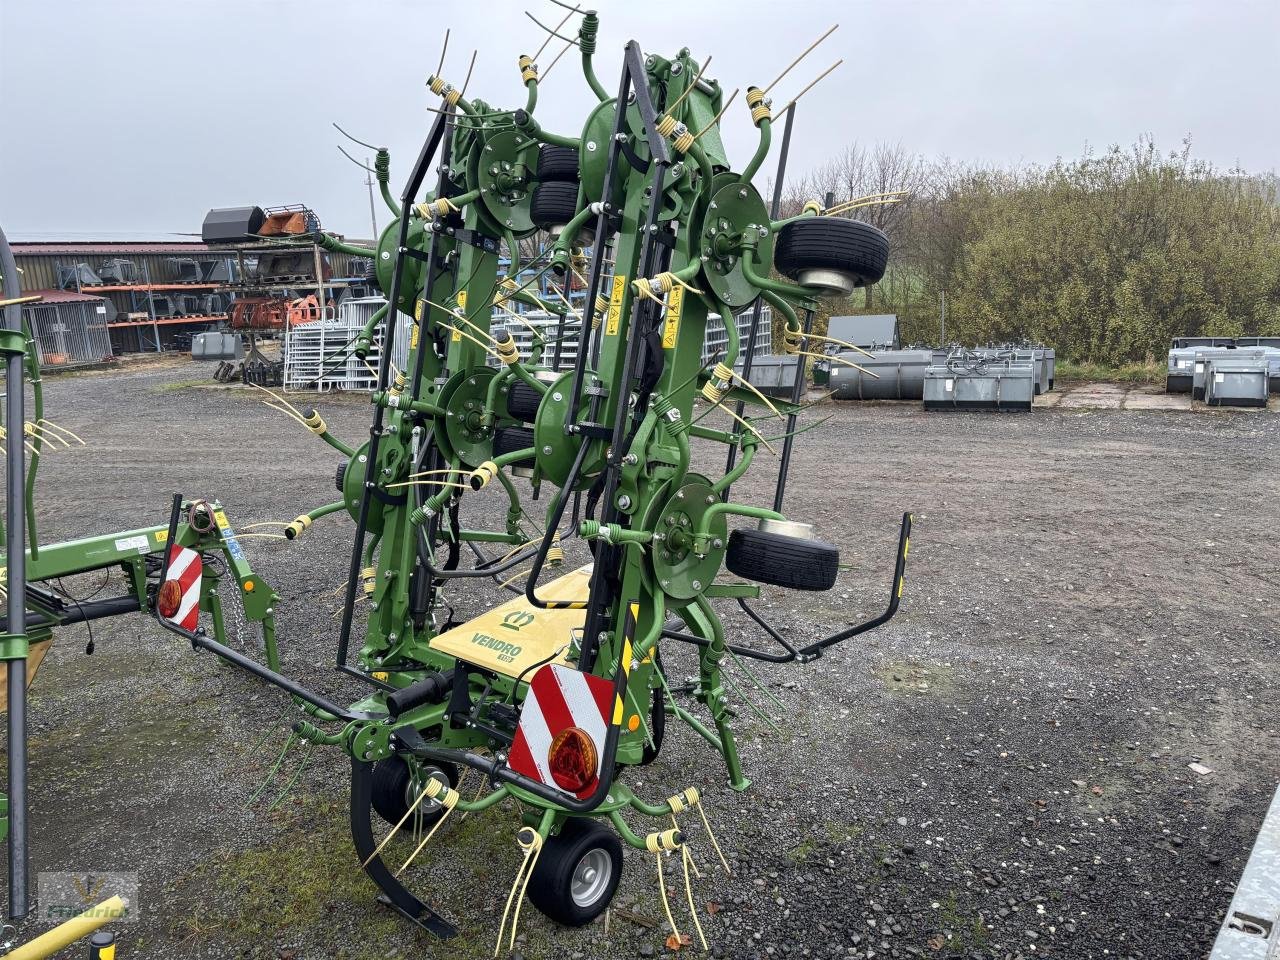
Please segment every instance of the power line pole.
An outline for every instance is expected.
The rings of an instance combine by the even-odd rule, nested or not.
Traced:
[[[378,239],[378,232],[375,209],[374,192],[374,181],[369,164],[369,160],[366,156],[365,167],[366,165],[366,185],[368,189],[372,232],[371,239],[376,243]]]

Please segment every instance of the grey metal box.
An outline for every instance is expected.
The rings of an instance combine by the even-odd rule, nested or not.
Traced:
[[[1214,356],[1206,364],[1204,374],[1204,402],[1211,406],[1235,406],[1266,407],[1268,392],[1268,362],[1265,356],[1241,356],[1239,351],[1233,351],[1231,356]]]
[[[205,332],[192,336],[192,358],[196,360],[237,360],[244,358],[244,350],[242,338],[238,333]]]
[[[924,409],[1030,410],[1034,399],[1037,363],[1031,359],[1000,358],[967,353],[950,355],[942,362],[936,361],[926,368],[923,395]]]

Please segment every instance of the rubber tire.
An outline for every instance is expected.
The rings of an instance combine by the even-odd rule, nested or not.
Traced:
[[[565,225],[576,215],[579,185],[575,182],[570,183],[553,181],[541,183],[534,188],[530,206],[530,217],[534,224],[543,229]]]
[[[512,418],[528,424],[534,423],[542,400],[544,395],[520,379],[512,383],[507,395],[507,412]]]
[[[397,755],[378,762],[372,771],[372,805],[375,812],[387,823],[394,825],[404,817],[408,809],[405,793],[409,783],[410,773],[407,762]],[[456,787],[459,777],[458,768],[451,763],[433,761],[431,765],[439,768],[445,773],[451,787]],[[424,812],[419,822],[423,825],[430,826],[444,814],[445,810],[442,806],[431,812]]]
[[[345,476],[349,465],[349,461],[344,461],[338,465],[335,477],[335,484],[338,492],[345,494]]]
[[[834,586],[838,572],[839,552],[836,547],[821,541],[797,538],[760,530],[738,528],[730,533],[724,564],[732,573],[753,581],[797,590],[826,591]]]
[[[535,444],[533,428],[528,427],[505,427],[494,430],[493,440],[493,454],[495,458],[503,455],[521,450],[533,448]],[[510,466],[525,467],[532,467],[536,459],[531,456],[528,460],[515,462]]]
[[[578,149],[547,144],[540,147],[536,168],[536,178],[542,182],[571,182],[576,185],[579,179],[579,154]]]
[[[855,286],[866,286],[879,281],[885,273],[889,255],[889,241],[885,234],[870,224],[855,220],[837,217],[806,217],[788,224],[779,232],[774,252],[774,264],[779,271],[792,280],[797,280],[800,272],[810,269],[828,269],[851,275],[855,278]]]
[[[569,817],[558,834],[547,839],[539,856],[528,887],[528,899],[542,913],[550,919],[565,926],[580,927],[589,923],[606,910],[616,892],[623,868],[622,844],[614,830],[591,818]],[[576,867],[586,853],[595,848],[606,849],[612,862],[612,874],[605,890],[594,904],[584,907],[575,903],[571,895],[571,883]]]

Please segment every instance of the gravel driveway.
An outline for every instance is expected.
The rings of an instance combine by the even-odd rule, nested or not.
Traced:
[[[786,507],[840,546],[849,570],[830,594],[806,595],[767,588],[762,607],[798,641],[878,613],[886,601],[900,512],[917,515],[902,611],[888,626],[839,646],[812,664],[755,670],[785,710],[735,675],[770,724],[745,705],[738,723],[751,792],[730,792],[716,760],[689,730],[675,730],[657,763],[638,772],[642,794],[662,798],[692,783],[700,786],[734,875],[717,872],[700,828],[690,829],[702,874],[693,894],[716,957],[1202,958],[1207,953],[1279,776],[1276,579],[1280,563],[1280,416],[1267,412],[1052,409],[1009,415],[925,413],[913,405],[826,405],[829,422],[798,440]],[[513,812],[501,807],[450,825],[418,861],[411,884],[464,932],[442,945],[380,909],[350,847],[345,820],[348,765],[336,749],[290,750],[261,791],[289,735],[283,696],[134,616],[94,624],[95,654],[85,656],[85,626],[63,630],[32,689],[33,870],[139,872],[138,920],[118,926],[122,958],[264,957],[285,960],[488,957],[519,857]],[[211,367],[182,362],[47,380],[49,414],[89,439],[90,447],[49,456],[42,469],[39,514],[44,542],[162,523],[173,491],[222,499],[236,525],[288,518],[332,499],[336,453],[238,388],[204,387]],[[296,542],[245,541],[252,562],[276,590],[285,670],[342,702],[361,691],[331,668],[352,523],[333,516]],[[633,852],[609,923],[566,931],[526,907],[516,951],[527,959],[656,956],[668,953],[652,858]],[[368,430],[364,398],[327,396],[318,403],[335,434],[355,440]],[[767,504],[774,467],[764,453],[736,498]],[[492,587],[456,591],[460,617],[494,603]],[[675,863],[667,866],[676,922],[687,932],[688,910]],[[688,650],[672,644],[663,654],[676,679],[696,669]],[[730,630],[743,642],[760,639],[743,618],[725,610]],[[696,458],[706,470],[723,466],[719,453]],[[87,595],[99,577],[66,584]]]

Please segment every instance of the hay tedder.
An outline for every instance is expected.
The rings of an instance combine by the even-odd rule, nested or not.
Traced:
[[[750,384],[756,323],[745,345],[732,318],[765,302],[785,320],[784,349],[802,358],[817,349],[811,326],[817,301],[877,281],[885,270],[889,242],[873,227],[808,204],[799,216],[778,220],[778,181],[771,209],[752,182],[771,148],[773,113],[769,88],[748,87],[744,102],[760,142],[744,168],[733,169],[718,128],[733,100],[685,48],[662,57],[627,42],[616,95],[605,89],[592,66],[600,21],[576,7],[548,34],[577,49],[595,102],[578,130],[552,133],[535,119],[541,79],[534,55],[518,61],[527,99],[519,109],[502,110],[447,82],[439,66],[427,85],[442,102],[398,200],[391,194],[388,152],[379,149],[375,170],[394,219],[371,250],[317,233],[321,245],[373,259],[388,303],[340,353],[380,357],[369,438],[351,445],[333,436],[320,416],[273,394],[268,402],[343,453],[336,500],[287,526],[291,540],[324,515],[346,512],[356,524],[336,654],[337,669],[367,685],[366,696],[345,707],[282,675],[274,658],[272,591],[256,582],[219,505],[175,497],[168,524],[146,532],[149,563],[134,563],[137,602],[168,628],[288,692],[300,707],[294,734],[347,752],[351,762],[351,826],[358,859],[392,910],[441,937],[455,930],[410,891],[411,866],[454,811],[481,810],[513,798],[524,819],[517,836],[523,854],[497,936],[514,936],[523,899],[562,924],[583,925],[605,911],[621,877],[623,844],[657,856],[659,884],[668,854],[680,860],[688,893],[690,858],[678,819],[693,815],[727,871],[695,784],[666,797],[644,797],[627,786],[629,770],[657,758],[671,719],[683,721],[720,756],[732,789],[749,787],[734,738],[724,661],[804,662],[894,616],[901,592],[911,518],[904,514],[887,610],[864,623],[796,647],[752,605],[762,585],[828,591],[839,574],[839,551],[781,511],[804,386],[799,375],[790,400],[770,400]],[[211,638],[187,604],[188,583],[173,573],[190,555],[218,573],[227,567],[271,637],[265,666],[222,643],[216,576],[207,578],[193,602],[213,621]],[[772,507],[735,502],[730,489],[775,443],[781,446]],[[517,593],[468,623],[453,624],[450,591],[459,581],[486,582]],[[662,646],[687,644],[697,653],[697,676],[682,704],[663,669]],[[534,328],[532,355],[522,358],[513,335],[527,306],[562,318],[559,336]],[[729,641],[716,603],[733,602],[760,630],[766,644]],[[691,467],[694,443],[725,450],[724,472],[708,477]],[[703,346],[709,313],[726,319],[727,349],[704,363]],[[460,511],[485,498],[496,503],[497,529],[469,529]],[[392,365],[398,312],[413,318],[405,370]],[[10,625],[22,613],[13,606],[21,564],[10,563]],[[484,780],[480,794],[457,789],[467,769]],[[560,357],[568,336],[577,336],[576,359],[562,371]],[[579,551],[588,564],[568,570],[565,550]],[[44,562],[30,559],[24,577],[39,581]],[[784,160],[795,100],[785,106]],[[535,514],[524,498],[547,496]]]

